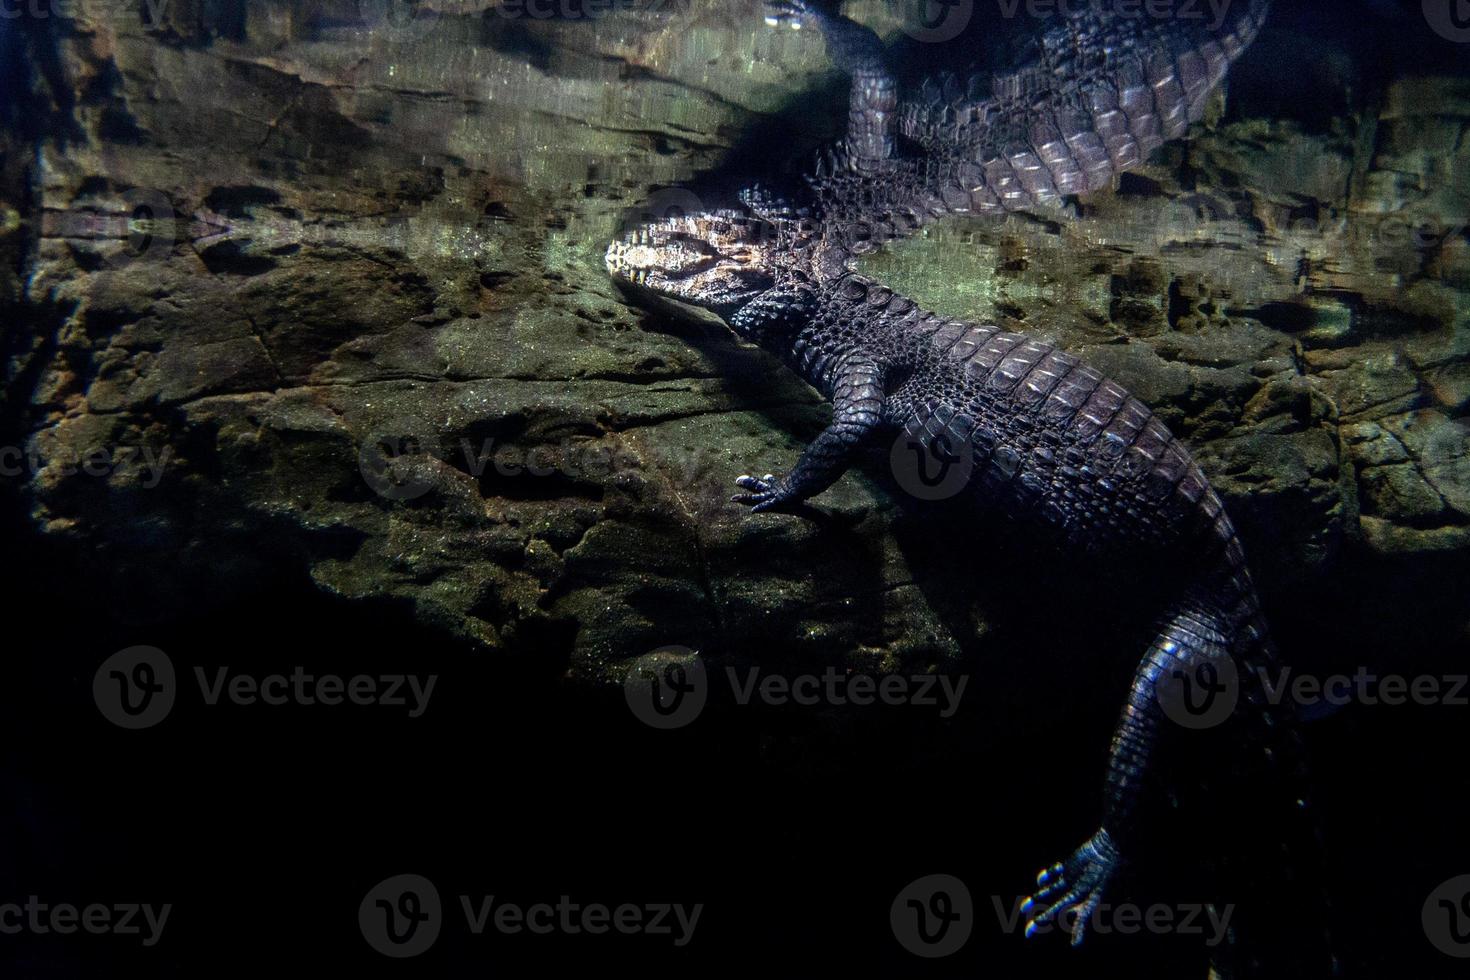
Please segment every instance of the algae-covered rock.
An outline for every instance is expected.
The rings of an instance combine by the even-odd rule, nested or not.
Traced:
[[[1,266],[0,301],[21,305],[33,335],[8,347],[7,412],[28,455],[18,485],[41,532],[84,543],[127,571],[146,566],[160,613],[272,558],[294,562],[326,591],[405,602],[424,621],[483,647],[564,659],[579,677],[618,677],[628,660],[664,643],[742,652],[777,647],[804,661],[889,670],[940,667],[987,633],[989,615],[972,560],[924,549],[922,525],[896,507],[881,457],[820,497],[821,518],[753,517],[727,499],[738,474],[787,469],[827,417],[817,395],[710,319],[632,306],[602,272],[603,247],[632,213],[704,202],[680,186],[750,154],[746,141],[778,128],[793,157],[841,131],[845,96],[818,37],[760,29],[760,3],[704,0],[595,18],[517,19],[493,3],[420,4],[409,21],[365,24],[361,4],[168,4],[165,20],[82,4],[70,28],[47,35],[58,68],[42,96],[58,125],[7,172],[0,217]],[[1228,504],[1266,581],[1325,582],[1347,553],[1413,555],[1470,549],[1467,140],[1470,96],[1461,80],[1408,77],[1363,100],[1341,54],[1316,66],[1325,86],[1340,70],[1341,112],[1325,122],[1215,113],[1187,147],[1167,146],[1144,173],[1059,220],[950,220],[865,261],[865,270],[942,313],[1000,322],[1078,351],[1148,401],[1191,445]],[[848,6],[894,37],[884,3]]]

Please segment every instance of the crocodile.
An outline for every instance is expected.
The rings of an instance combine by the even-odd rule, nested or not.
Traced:
[[[1029,46],[1019,68],[959,83],[953,76],[925,84],[916,97],[903,103],[882,42],[871,30],[808,0],[767,2],[768,24],[820,31],[835,64],[851,76],[847,136],[822,154],[804,189],[791,195],[753,186],[740,194],[743,207],[684,213],[640,224],[608,247],[605,266],[622,283],[714,311],[742,338],[776,355],[833,403],[832,420],[784,477],[741,475],[734,501],[756,512],[797,512],[840,477],[864,449],[894,438],[938,463],[961,466],[967,495],[1061,549],[1177,569],[1173,594],[1162,596],[1155,634],[1137,666],[1110,746],[1100,826],[1082,845],[1038,874],[1036,892],[1022,905],[1028,936],[1060,922],[1076,946],[1138,840],[1142,788],[1166,735],[1165,686],[1183,676],[1210,676],[1228,664],[1246,679],[1275,656],[1241,542],[1220,498],[1186,447],[1143,402],[1066,351],[1016,332],[940,316],[854,270],[856,258],[948,214],[1058,213],[1072,197],[1105,191],[1166,141],[1183,137],[1266,21],[1269,0],[1243,2],[1218,25],[1120,18],[1104,4],[1074,4]],[[1270,713],[1259,691],[1247,690],[1242,701]],[[1267,724],[1290,732],[1290,722],[1268,716]]]

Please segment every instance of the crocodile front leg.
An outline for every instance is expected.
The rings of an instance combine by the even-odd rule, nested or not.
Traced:
[[[852,75],[847,146],[853,168],[864,173],[876,170],[893,155],[897,122],[897,82],[885,63],[883,43],[872,30],[837,13],[824,10],[813,0],[768,0],[767,22],[773,25],[812,26],[821,31],[827,44],[829,55],[838,68]]]
[[[880,423],[885,397],[882,367],[868,355],[853,353],[845,356],[835,367],[833,386],[833,420],[818,438],[809,445],[790,474],[781,480],[770,474],[760,478],[744,475],[736,481],[747,492],[731,497],[734,502],[750,506],[753,512],[790,510],[831,486],[849,468],[855,450],[871,438]]]

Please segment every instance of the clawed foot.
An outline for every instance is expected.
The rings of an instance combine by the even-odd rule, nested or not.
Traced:
[[[1025,935],[1029,938],[1035,935],[1043,925],[1059,920],[1064,916],[1074,916],[1070,932],[1072,946],[1079,946],[1084,939],[1088,921],[1101,903],[1105,889],[1118,867],[1120,860],[1119,852],[1106,830],[1100,830],[1094,837],[1079,848],[1067,859],[1040,873],[1037,878],[1038,892],[1023,903],[1020,911],[1028,917]]]
[[[799,31],[814,14],[813,8],[804,0],[766,0],[765,24],[774,27],[787,27]]]
[[[731,498],[732,502],[749,506],[753,514],[780,509],[786,506],[788,502],[780,481],[773,474],[767,474],[760,479],[745,474],[737,479],[737,485],[750,492],[735,495]]]

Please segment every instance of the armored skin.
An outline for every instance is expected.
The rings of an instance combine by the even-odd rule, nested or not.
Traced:
[[[833,420],[785,476],[741,476],[736,500],[757,512],[790,510],[834,484],[862,447],[903,438],[936,457],[965,462],[968,493],[1064,548],[1100,555],[1124,554],[1179,567],[1178,589],[1161,600],[1156,635],[1139,663],[1112,741],[1100,827],[1087,841],[1039,875],[1037,893],[1025,904],[1029,932],[1064,915],[1078,944],[1117,870],[1133,848],[1140,789],[1166,725],[1158,689],[1169,676],[1230,660],[1244,675],[1271,655],[1265,624],[1235,528],[1190,453],[1145,404],[1073,356],[1023,335],[941,317],[852,270],[854,257],[947,214],[1054,209],[1065,196],[1099,191],[1202,116],[1207,98],[1263,26],[1267,2],[1240,3],[1214,32],[1202,24],[1113,17],[1110,5],[1082,4],[1040,36],[1023,67],[982,82],[927,84],[917,100],[901,105],[878,39],[867,29],[809,3],[773,3],[768,22],[821,30],[834,60],[852,75],[848,136],[822,160],[806,194],[786,201],[755,187],[741,196],[747,209],[683,215],[642,226],[608,248],[606,266],[615,277],[716,311],[740,336],[775,354],[833,402]]]

